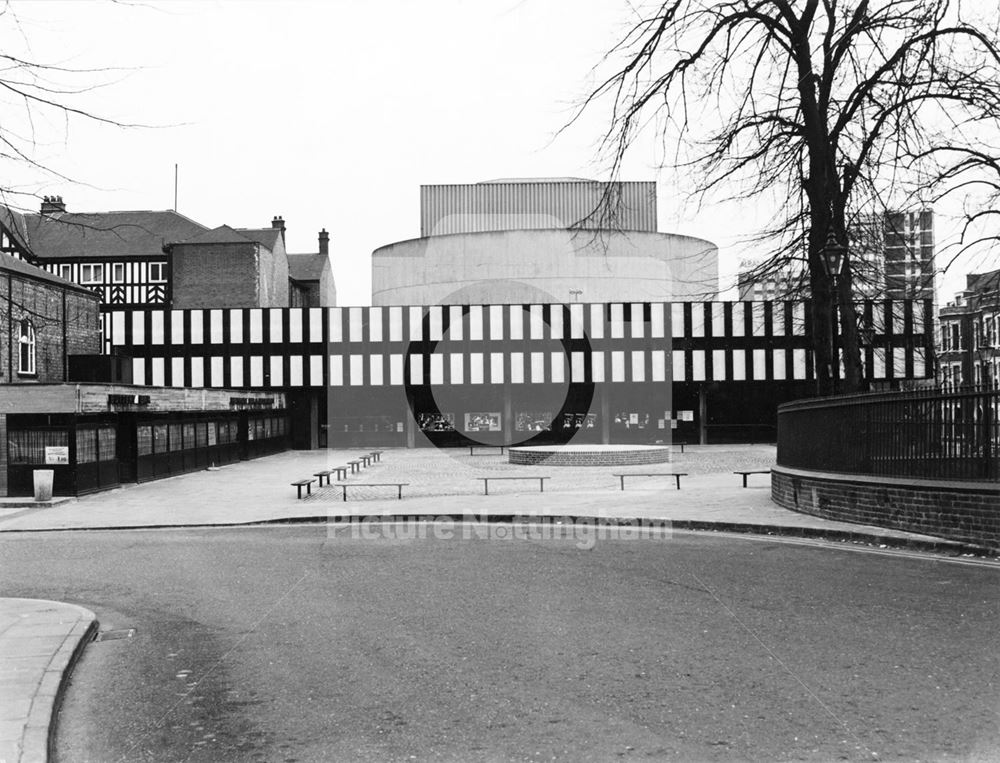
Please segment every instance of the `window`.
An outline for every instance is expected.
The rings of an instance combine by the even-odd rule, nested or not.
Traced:
[[[113,283],[124,283],[125,279],[125,263],[112,263],[112,279]]]
[[[137,456],[147,456],[152,454],[153,450],[152,445],[153,441],[152,434],[152,426],[137,426]]]
[[[76,434],[76,464],[92,463],[97,461],[97,432],[96,428],[91,428],[78,428]]]
[[[25,319],[19,322],[19,374],[33,375],[37,372],[35,363],[36,353],[35,334],[33,326],[30,320]]]
[[[103,462],[116,460],[116,431],[114,427],[102,427],[98,429],[98,460]]]
[[[62,447],[68,446],[68,432],[58,430],[27,430],[25,431],[11,431],[8,435],[8,463],[12,465],[45,465],[45,448],[49,446]]]
[[[103,283],[103,264],[84,264],[80,266],[80,284],[99,284]]]
[[[72,265],[68,264],[63,264],[59,266],[59,271],[58,273],[60,277],[66,280],[72,280]]]
[[[152,283],[161,283],[166,282],[166,263],[162,262],[149,263],[149,281]]]

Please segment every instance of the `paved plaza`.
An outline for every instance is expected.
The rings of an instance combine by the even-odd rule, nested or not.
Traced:
[[[775,447],[770,445],[687,446],[684,453],[674,452],[672,463],[621,467],[559,467],[511,465],[498,450],[458,448],[450,449],[388,449],[379,460],[344,480],[354,485],[344,503],[340,488],[313,485],[313,493],[299,501],[290,483],[356,458],[363,450],[295,451],[92,495],[52,507],[0,509],[0,532],[66,529],[228,525],[289,520],[316,520],[345,515],[449,515],[502,516],[531,514],[606,518],[610,520],[663,519],[680,528],[711,528],[795,534],[842,539],[851,537],[902,544],[950,546],[947,542],[928,536],[822,519],[785,510],[770,502],[769,474],[750,475],[747,489],[734,471],[769,469],[775,462]],[[480,476],[500,477],[549,477],[541,494],[536,480],[491,481],[487,497]],[[394,487],[361,487],[366,483],[406,483],[401,501]],[[643,477],[639,474],[684,473],[679,491],[670,477]],[[622,491],[616,473],[635,474]]]

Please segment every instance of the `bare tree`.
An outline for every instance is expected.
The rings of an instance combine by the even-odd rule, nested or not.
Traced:
[[[721,191],[740,199],[778,198],[778,210],[760,238],[769,241],[775,262],[805,259],[812,302],[813,343],[823,392],[834,392],[833,305],[839,306],[845,373],[843,391],[860,390],[863,382],[853,290],[859,266],[849,247],[851,226],[890,208],[901,196],[903,171],[918,172],[912,161],[931,145],[972,146],[977,128],[998,129],[1000,90],[996,85],[1000,68],[995,19],[969,19],[960,4],[939,0],[804,0],[670,0],[639,16],[601,65],[614,67],[585,100],[582,110],[610,100],[611,118],[602,146],[617,177],[626,151],[649,121],[654,120],[665,145],[674,147],[672,167],[698,179],[693,189],[701,200]],[[834,244],[847,252],[835,292],[824,266],[823,251]]]

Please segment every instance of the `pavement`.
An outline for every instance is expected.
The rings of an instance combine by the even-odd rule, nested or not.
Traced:
[[[39,507],[23,500],[0,501],[0,533],[251,525],[263,523],[322,522],[367,518],[378,521],[398,516],[505,520],[515,517],[568,517],[612,524],[664,524],[676,530],[710,530],[821,539],[953,554],[968,553],[975,550],[941,538],[872,526],[832,521],[786,510],[771,503],[768,474],[751,475],[746,489],[735,470],[766,469],[775,464],[775,447],[767,446],[688,446],[684,454],[674,453],[672,463],[629,467],[557,467],[512,465],[496,452],[469,455],[467,449],[386,449],[379,461],[346,479],[353,485],[345,502],[338,487],[313,487],[313,493],[299,501],[291,482],[357,457],[363,450],[294,451],[70,500],[58,500]],[[46,761],[52,721],[72,665],[98,628],[94,613],[73,605],[25,599],[0,599],[0,761]],[[491,481],[489,495],[484,495],[482,477],[529,477],[548,476],[542,494],[535,479]],[[639,476],[649,473],[678,472],[685,474],[677,491],[672,478]],[[404,482],[402,501],[394,488],[367,484]],[[616,473],[634,473],[622,491]]]
[[[47,760],[54,720],[65,685],[73,665],[97,630],[97,621],[93,612],[74,605],[43,600],[0,598],[0,761],[34,763]]]

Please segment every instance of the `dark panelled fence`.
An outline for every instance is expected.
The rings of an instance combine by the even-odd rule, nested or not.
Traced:
[[[1000,424],[1000,389],[965,388],[958,390],[927,390],[804,400],[781,405],[778,410],[778,441],[777,464],[785,467],[844,473],[934,479],[991,480],[1000,479]]]

